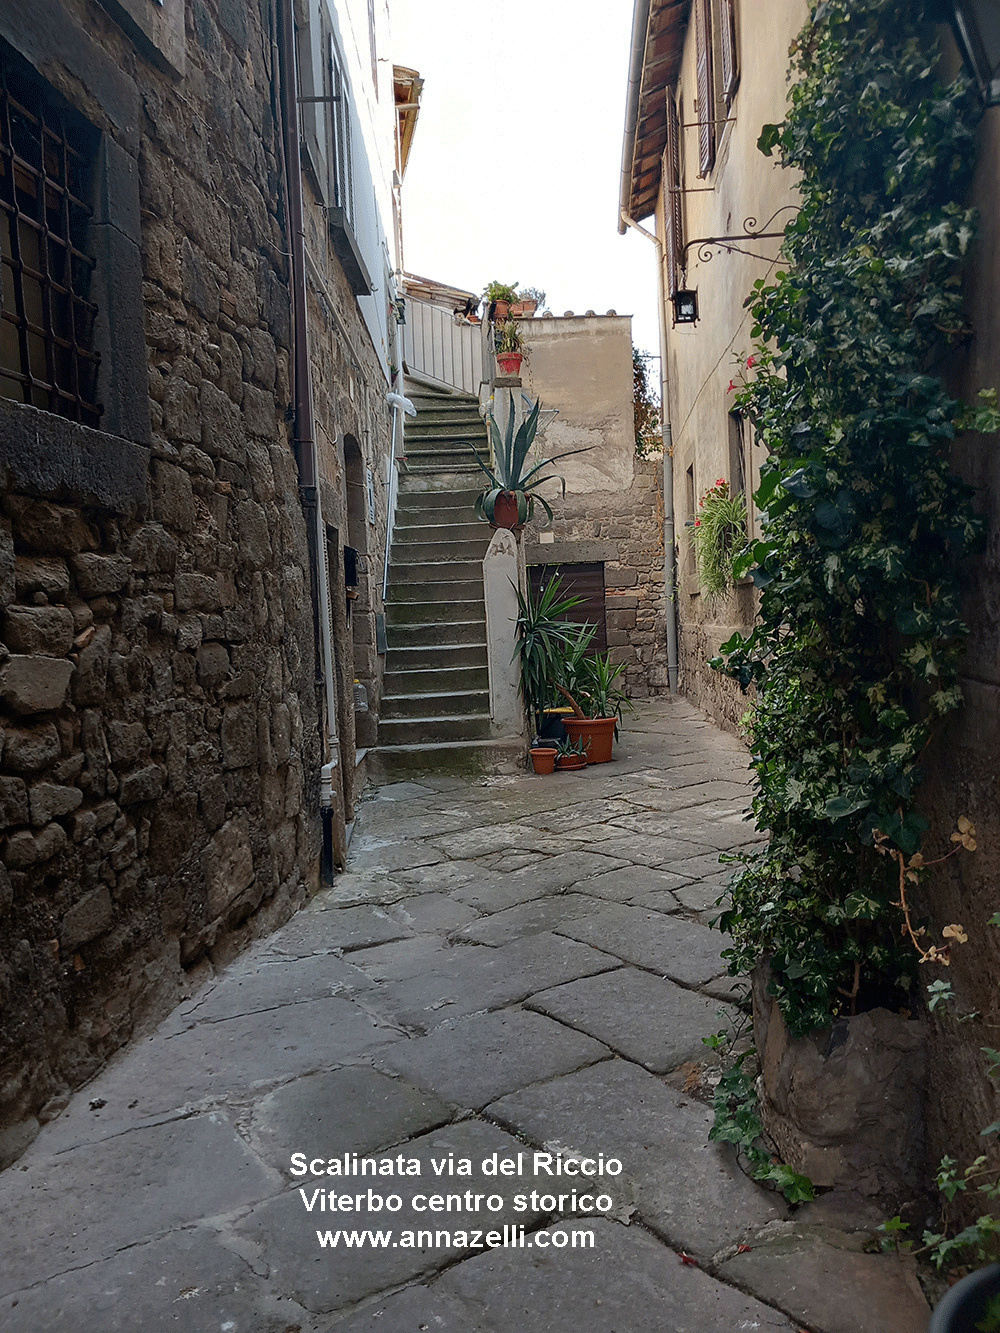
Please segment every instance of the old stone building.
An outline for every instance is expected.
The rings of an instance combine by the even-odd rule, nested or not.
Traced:
[[[545,458],[578,448],[587,451],[556,461],[552,470],[566,480],[566,494],[553,482],[543,489],[556,514],[551,527],[541,527],[542,514],[525,532],[525,561],[536,577],[556,565],[569,589],[588,600],[573,613],[598,625],[597,647],[610,649],[612,661],[625,661],[624,681],[632,698],[667,690],[664,584],[662,483],[660,459],[643,459],[636,455],[633,415],[631,318],[609,314],[534,318],[521,324],[530,356],[521,373],[524,389],[531,399],[540,398],[543,408],[558,410],[539,438],[536,455]]]
[[[355,676],[378,698],[377,622],[390,487],[394,342],[391,172],[396,121],[385,4],[287,7],[279,0],[239,5],[211,0],[35,0],[0,10],[0,467],[0,606],[3,612],[0,657],[0,1163],[9,1162],[99,1064],[249,938],[288,916],[318,881],[325,822],[329,861],[342,854],[355,793]],[[296,194],[305,240],[296,260]],[[303,106],[301,174],[295,109]]]

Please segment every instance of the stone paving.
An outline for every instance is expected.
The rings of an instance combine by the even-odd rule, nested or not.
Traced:
[[[838,1229],[822,1202],[793,1211],[743,1176],[728,1148],[708,1143],[711,1110],[692,1093],[708,1054],[701,1039],[728,1023],[739,999],[718,955],[724,939],[706,927],[727,878],[718,853],[749,841],[745,754],[683,701],[650,702],[628,723],[614,763],[545,778],[521,773],[480,780],[432,775],[382,788],[361,807],[348,871],[270,939],[261,942],[98,1076],[0,1179],[0,1327],[7,1333],[156,1333],[170,1329],[250,1333],[704,1333],[750,1330],[819,1333],[923,1333],[929,1315],[911,1266],[866,1250],[867,1232]],[[379,1175],[329,1174],[327,1165],[348,1153],[375,1159]],[[321,1233],[385,1232],[385,1243],[321,1245]]]

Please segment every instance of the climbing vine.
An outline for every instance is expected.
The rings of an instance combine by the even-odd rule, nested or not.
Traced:
[[[736,398],[767,453],[756,498],[764,533],[736,564],[760,589],[759,619],[752,633],[732,637],[712,663],[757,693],[747,721],[755,776],[754,816],[769,838],[762,852],[745,857],[720,923],[736,940],[729,956],[734,973],[769,958],[773,991],[793,1033],[800,1034],[868,1003],[904,1004],[915,980],[915,953],[900,932],[896,863],[884,848],[915,856],[928,825],[917,809],[922,753],[946,716],[961,703],[957,676],[966,631],[961,619],[959,563],[981,536],[969,489],[950,469],[951,445],[962,429],[997,429],[996,411],[972,412],[948,394],[939,375],[947,350],[966,337],[958,269],[974,237],[974,216],[962,204],[970,179],[977,108],[965,78],[943,86],[929,6],[888,0],[823,0],[793,45],[788,114],[782,125],[765,126],[757,146],[799,173],[800,209],[785,231],[780,269],[747,300],[754,320],[754,372]]]

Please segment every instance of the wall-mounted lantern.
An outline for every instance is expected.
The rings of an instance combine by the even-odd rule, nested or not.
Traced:
[[[693,324],[697,322],[698,317],[697,294],[695,290],[679,290],[674,292],[671,298],[674,309],[674,324]]]
[[[953,29],[963,58],[974,78],[986,106],[1000,106],[1000,9],[995,0],[953,0]]]

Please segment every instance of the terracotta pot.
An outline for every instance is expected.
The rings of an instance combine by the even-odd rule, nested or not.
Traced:
[[[520,530],[517,498],[515,492],[503,491],[497,496],[495,501],[491,526],[498,529],[508,529],[515,532]]]
[[[517,376],[519,375],[523,357],[521,353],[497,353],[496,357],[498,365],[502,373],[507,376]]]
[[[564,715],[563,725],[568,737],[572,741],[582,738],[587,748],[587,761],[592,764],[611,761],[616,719],[614,717],[590,719],[577,717],[573,715]]]
[[[515,318],[532,316],[537,308],[537,302],[529,299],[517,302],[511,308],[511,313]]]
[[[530,750],[531,760],[534,772],[541,775],[551,774],[554,770],[557,754],[555,748],[537,747]]]
[[[495,322],[499,322],[504,320],[509,316],[510,308],[510,302],[505,300],[498,300],[493,303],[494,309],[493,317]]]
[[[587,757],[580,755],[561,755],[556,760],[556,768],[560,771],[576,771],[585,768],[588,762]]]

